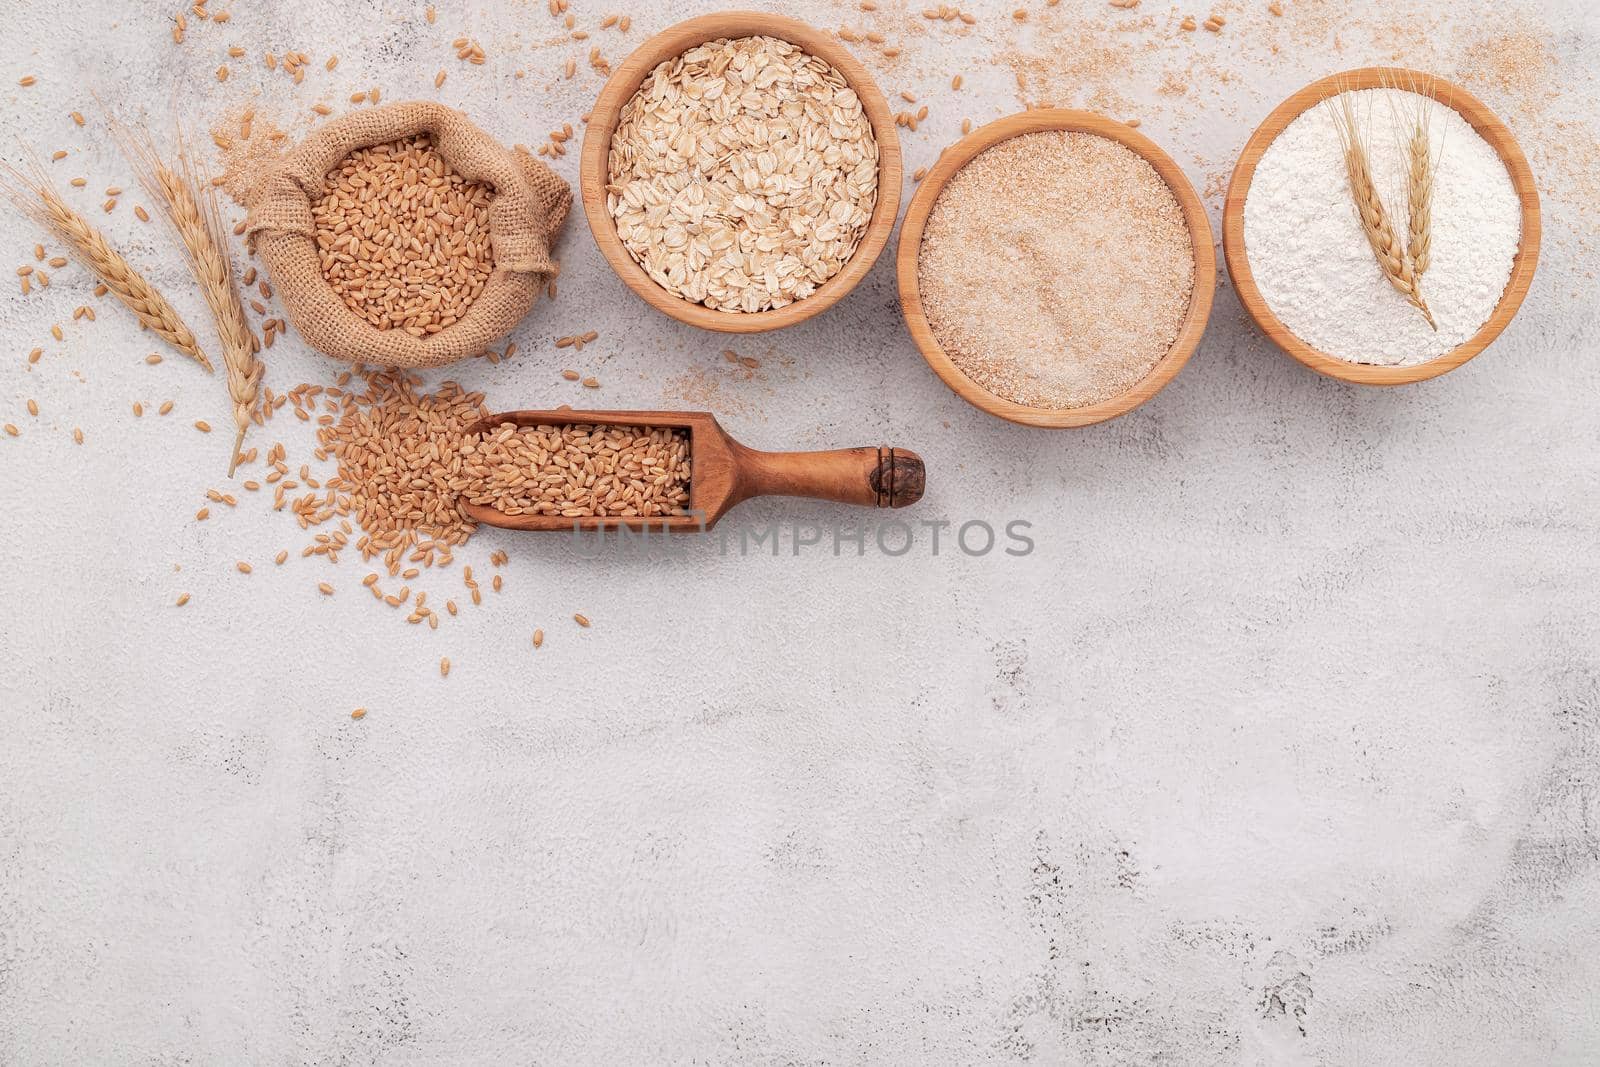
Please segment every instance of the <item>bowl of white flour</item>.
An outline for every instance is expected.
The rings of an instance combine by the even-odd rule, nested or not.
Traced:
[[[1273,111],[1249,140],[1232,177],[1223,219],[1225,260],[1241,301],[1263,331],[1286,352],[1320,373],[1361,384],[1392,385],[1429,379],[1456,368],[1486,348],[1513,318],[1533,278],[1540,240],[1539,200],[1527,160],[1505,125],[1466,91],[1427,74],[1391,68],[1368,68],[1324,78],[1295,94]]]

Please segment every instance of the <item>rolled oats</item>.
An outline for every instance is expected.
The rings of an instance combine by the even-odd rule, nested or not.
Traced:
[[[784,40],[757,36],[711,41],[657,66],[622,110],[609,154],[607,204],[623,244],[654,281],[673,294],[717,310],[750,313],[779,308],[809,296],[849,260],[866,230],[877,198],[878,145],[858,97],[835,67]]]

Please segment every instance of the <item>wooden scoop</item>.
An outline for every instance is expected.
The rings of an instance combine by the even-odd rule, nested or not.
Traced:
[[[691,472],[689,508],[693,514],[655,517],[527,515],[508,515],[488,505],[462,504],[462,511],[476,523],[512,529],[542,531],[617,529],[691,530],[711,527],[731,508],[749,498],[767,495],[807,497],[865,506],[900,508],[917,502],[924,492],[924,463],[915,452],[883,446],[809,452],[765,452],[747,448],[728,435],[710,413],[671,411],[603,411],[562,409],[542,411],[515,411],[491,415],[477,422],[471,432],[486,433],[507,422],[521,426],[583,424],[678,428],[689,431]]]

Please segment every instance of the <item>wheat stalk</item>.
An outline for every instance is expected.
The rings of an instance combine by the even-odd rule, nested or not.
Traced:
[[[1413,260],[1400,240],[1372,176],[1364,131],[1354,112],[1348,92],[1340,92],[1338,96],[1340,107],[1329,109],[1339,139],[1353,201],[1365,236],[1384,275],[1391,285],[1422,313],[1431,328],[1438,330],[1434,318],[1420,290],[1419,277]]]
[[[103,233],[76,212],[60,195],[35,161],[27,174],[8,164],[1,164],[0,185],[18,210],[51,232],[137,317],[142,326],[154,332],[170,345],[212,373],[213,368],[193,334],[169,302],[110,245]]]
[[[1388,98],[1395,143],[1403,146],[1406,157],[1407,253],[1412,260],[1419,285],[1431,262],[1432,200],[1439,156],[1433,147],[1430,102],[1433,92],[1433,79],[1425,74],[1420,84],[1415,73],[1407,72],[1403,82],[1386,74],[1380,79],[1382,87],[1393,91]],[[1397,103],[1396,99],[1402,92],[1407,103]]]
[[[236,430],[229,468],[230,477],[236,468],[244,437],[256,407],[264,366],[256,354],[260,346],[249,326],[234,279],[226,237],[217,206],[215,188],[201,179],[179,133],[176,168],[163,161],[146,131],[135,131],[113,118],[109,120],[114,136],[140,182],[180,237],[190,269],[214,318],[221,344]]]
[[[1420,97],[1410,117],[1406,142],[1408,163],[1407,178],[1408,213],[1407,218],[1407,252],[1411,259],[1419,283],[1431,263],[1432,199],[1438,163],[1432,144],[1429,98],[1413,87],[1411,91]]]

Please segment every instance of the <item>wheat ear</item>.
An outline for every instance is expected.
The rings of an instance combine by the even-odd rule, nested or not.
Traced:
[[[142,325],[157,334],[172,347],[199,363],[208,373],[214,370],[193,334],[169,302],[112,247],[102,233],[68,205],[36,164],[28,174],[2,163],[4,171],[0,184],[17,208],[53,234],[136,316]]]
[[[257,358],[258,342],[249,326],[237,288],[213,188],[200,177],[179,134],[176,167],[164,163],[148,134],[111,119],[112,132],[138,179],[180,237],[190,267],[214,319],[221,343],[236,432],[228,474],[233,476],[248,426],[255,410],[264,364]]]
[[[1398,236],[1372,177],[1364,135],[1355,115],[1347,93],[1339,93],[1340,107],[1330,111],[1339,138],[1352,196],[1364,234],[1384,275],[1393,287],[1421,312],[1432,329],[1437,330],[1437,325],[1421,293],[1414,265]]]
[[[1428,102],[1421,100],[1410,120],[1407,144],[1408,169],[1407,176],[1408,216],[1407,252],[1412,261],[1419,283],[1431,263],[1431,205],[1437,165],[1432,145]]]

